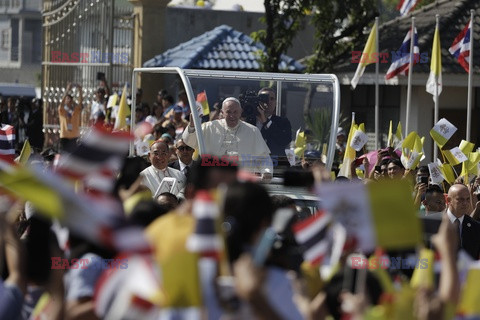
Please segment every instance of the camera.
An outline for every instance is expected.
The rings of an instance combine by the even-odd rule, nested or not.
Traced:
[[[257,95],[254,91],[246,91],[245,93],[240,95],[239,98],[242,108],[242,116],[245,120],[247,122],[253,125],[256,125],[256,117],[258,114],[257,106],[264,104],[267,104],[269,100],[269,94],[261,94]]]

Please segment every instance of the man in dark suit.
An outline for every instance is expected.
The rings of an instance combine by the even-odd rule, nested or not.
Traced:
[[[471,209],[470,193],[467,187],[462,184],[454,184],[449,189],[447,198],[448,206],[447,215],[452,224],[456,227],[457,234],[459,235],[459,247],[465,250],[470,256],[476,260],[480,258],[480,223],[479,223],[469,216]]]
[[[178,159],[169,165],[169,167],[176,169],[182,172],[188,178],[190,171],[191,167],[194,162],[192,159],[192,154],[193,156],[194,149],[189,146],[181,139],[178,139],[175,145],[176,151],[175,151]]]
[[[258,93],[259,96],[264,94],[269,96],[268,102],[258,107],[257,123],[256,124],[269,148],[272,156],[273,155],[285,157],[285,149],[288,149],[292,138],[291,126],[290,121],[286,118],[280,117],[275,114],[276,106],[276,92],[271,88],[262,88]]]

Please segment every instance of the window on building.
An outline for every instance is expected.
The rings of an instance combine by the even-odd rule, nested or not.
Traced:
[[[4,50],[8,50],[10,47],[10,29],[3,29],[4,30],[1,30],[0,38],[1,36],[0,43],[0,49]]]

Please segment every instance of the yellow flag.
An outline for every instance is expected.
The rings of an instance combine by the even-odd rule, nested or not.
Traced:
[[[25,141],[18,159],[18,163],[25,165],[30,157],[32,153],[31,145],[30,144],[28,139]]]
[[[462,140],[460,143],[459,148],[465,155],[467,155],[473,151],[475,144],[467,141],[466,140]]]
[[[467,278],[464,285],[461,296],[460,302],[457,309],[457,314],[461,314],[463,316],[474,316],[478,317],[480,314],[480,290],[478,290],[478,283],[480,283],[480,269],[476,268],[471,268],[468,272]]]
[[[397,125],[397,127],[396,131],[395,136],[398,141],[399,142],[403,140],[402,126],[400,120]]]
[[[126,118],[129,112],[128,113],[127,96],[127,86],[125,83],[120,101],[118,113],[116,118],[115,121],[114,129],[117,130],[123,130],[127,129],[127,127]],[[131,119],[132,124],[134,120],[135,119]]]
[[[362,76],[365,70],[365,67],[369,64],[376,62],[373,58],[375,56],[374,53],[378,53],[378,50],[376,46],[377,28],[377,23],[375,23],[370,33],[366,44],[362,54],[362,58],[358,66],[355,74],[351,81],[351,85],[354,90],[361,76]]]
[[[439,167],[445,179],[449,184],[453,184],[455,180],[455,177],[452,166],[450,164],[446,163]]]
[[[32,204],[39,212],[52,218],[61,218],[63,214],[63,207],[62,202],[58,194],[53,190],[38,180],[27,168],[21,167],[17,167],[17,168],[0,172],[0,186],[12,193],[18,198],[31,202]]]
[[[373,222],[377,240],[377,245],[386,249],[404,249],[414,247],[422,242],[421,228],[411,194],[411,189],[409,181],[403,180],[398,181],[382,181],[377,183],[366,185],[369,191],[369,195]]]
[[[411,281],[411,286],[417,289],[419,288],[432,289],[434,285],[434,251],[429,249],[423,248],[420,252],[418,265],[415,269]]]
[[[401,160],[403,165],[408,169],[413,169],[417,167],[423,155],[423,141],[415,131],[413,131],[403,140],[402,147],[402,153]]]
[[[373,264],[377,266],[377,268],[371,268],[371,270],[377,277],[381,285],[384,292],[386,293],[390,293],[390,294],[394,292],[394,288],[393,283],[391,277],[386,270],[381,267],[381,260],[379,260],[383,258],[376,256],[378,255],[372,255],[369,259],[369,267]]]
[[[294,151],[296,156],[300,157],[304,157],[303,156],[306,146],[306,139],[305,132],[301,131],[300,132],[300,128],[297,132],[295,140],[295,149]]]
[[[300,267],[301,272],[305,280],[308,296],[312,299],[321,291],[324,285],[323,281],[320,274],[320,270],[318,265],[314,265],[307,261],[304,261]]]
[[[352,117],[352,123],[349,132],[346,145],[343,161],[339,171],[338,176],[342,176],[349,177],[351,176],[350,168],[351,162],[355,159],[356,155],[356,153],[355,149],[350,146],[353,137],[355,132],[358,128],[358,127],[355,123],[355,121]]]
[[[181,308],[192,307],[199,307],[202,303],[198,265],[198,254],[188,251],[186,247],[186,243],[189,236],[194,232],[195,226],[195,218],[191,215],[182,215],[175,212],[170,212],[151,223],[146,230],[147,237],[151,242],[154,248],[154,256],[162,271],[162,291],[159,296],[164,296],[164,301],[160,302],[163,307]]]
[[[435,96],[435,94],[439,95],[442,91],[442,69],[441,52],[440,37],[438,23],[435,30],[432,51],[432,56],[430,70],[430,74],[426,86],[426,91],[431,94]]]
[[[393,147],[393,127],[392,120],[390,120],[389,125],[388,137],[387,142],[387,146],[389,147]]]
[[[477,170],[478,172],[477,165],[480,161],[480,152],[471,152],[468,156],[469,160],[468,161],[468,171],[470,174],[477,175]]]

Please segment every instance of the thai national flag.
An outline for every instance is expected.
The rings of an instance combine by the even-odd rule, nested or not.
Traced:
[[[220,214],[218,206],[214,200],[213,196],[207,191],[202,190],[198,191],[193,203],[193,215],[196,220],[195,232],[188,238],[186,245],[187,249],[192,252],[196,252],[200,254],[200,256],[218,259],[223,247],[222,239],[215,226],[216,220],[219,218]]]
[[[409,12],[413,11],[413,10],[420,1],[421,0],[401,0],[397,6],[397,8],[400,12],[400,15],[403,16],[407,15]]]
[[[56,167],[57,172],[64,176],[79,180],[84,180],[85,185],[90,191],[95,190],[101,192],[111,192],[117,174],[120,170],[127,153],[132,136],[127,132],[112,132],[98,125],[92,127],[81,139],[79,145],[69,154],[65,154],[61,155]]]
[[[385,79],[387,80],[394,77],[398,75],[408,75],[410,59],[411,33],[411,28],[405,38],[400,48],[396,53],[392,55],[392,64],[388,70]],[[414,44],[413,55],[414,53],[413,62],[414,64],[418,62],[420,57],[420,52],[418,44],[418,35],[415,27],[414,38]]]
[[[449,52],[457,59],[460,64],[465,70],[468,74],[469,70],[470,59],[471,41],[471,34],[472,24],[471,19],[465,27],[457,36],[454,40],[451,47],[449,48]]]
[[[15,139],[15,130],[13,126],[6,124],[0,124],[0,158],[3,160],[13,164],[13,161],[15,157],[15,145],[14,147]]]
[[[322,262],[330,252],[330,241],[327,236],[328,231],[331,220],[331,216],[323,211],[319,211],[317,215],[311,217],[294,225],[293,229],[297,243],[304,248],[304,259],[315,265],[321,264]]]

